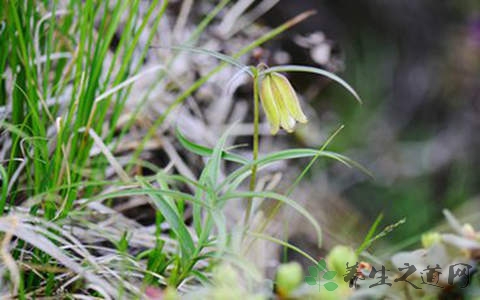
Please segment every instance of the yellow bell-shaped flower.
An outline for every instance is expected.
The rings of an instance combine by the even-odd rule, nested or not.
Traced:
[[[271,132],[274,136],[281,127],[288,132],[292,132],[297,121],[301,123],[306,123],[307,119],[300,106],[298,98],[292,86],[286,77],[276,72],[272,72],[265,75],[260,82],[260,97],[262,105],[266,114],[267,119],[271,127]]]

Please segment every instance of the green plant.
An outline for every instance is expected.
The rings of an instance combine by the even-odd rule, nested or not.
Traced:
[[[351,87],[335,75],[320,69],[303,66],[252,67],[242,64],[238,59],[311,15],[309,11],[261,35],[230,56],[197,48],[196,43],[212,21],[229,4],[228,0],[220,1],[207,13],[181,46],[166,48],[176,52],[160,63],[147,66],[146,61],[156,57],[152,53],[158,37],[157,29],[168,16],[168,1],[89,1],[7,1],[1,13],[0,94],[1,161],[0,226],[4,266],[0,268],[0,294],[24,299],[34,297],[71,297],[76,294],[95,297],[128,298],[142,297],[149,287],[165,287],[182,289],[211,284],[212,269],[221,262],[233,259],[239,265],[249,265],[231,247],[236,232],[231,231],[224,212],[225,204],[234,201],[248,201],[241,238],[265,239],[295,250],[312,259],[307,253],[283,241],[267,235],[263,231],[280,206],[257,228],[252,228],[250,218],[255,212],[251,204],[253,198],[273,199],[298,211],[313,225],[320,244],[321,228],[309,212],[288,196],[319,156],[333,159],[350,167],[359,165],[342,155],[325,150],[331,138],[319,149],[290,149],[259,156],[260,84],[266,78],[279,77],[278,72],[307,72],[326,76],[340,83],[359,99]],[[254,127],[253,160],[234,153],[227,147],[228,129],[211,148],[189,140],[180,130],[176,130],[177,140],[190,154],[208,159],[197,177],[172,172],[170,167],[161,167],[142,158],[149,143],[155,140],[160,128],[171,114],[213,76],[229,65],[236,66],[253,76]],[[256,172],[276,162],[300,158],[312,158],[285,195],[269,190],[256,190]],[[183,50],[219,58],[223,61],[185,87],[174,79],[172,67]],[[145,228],[114,209],[115,204],[140,200],[153,206],[156,213],[153,228]],[[157,84],[172,100],[140,136],[135,131]],[[233,169],[224,177],[220,175],[224,161],[233,162]],[[143,94],[137,93],[134,85],[147,80],[148,86]],[[192,215],[192,226],[184,222],[187,213]],[[121,147],[133,141],[130,151]],[[133,107],[128,105],[131,100],[138,100]],[[249,190],[242,187],[249,180]]]

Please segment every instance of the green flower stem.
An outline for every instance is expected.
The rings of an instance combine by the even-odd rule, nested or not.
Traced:
[[[254,100],[254,121],[253,144],[253,161],[257,161],[258,157],[259,139],[259,88],[258,72],[256,68],[252,68],[254,76],[253,80],[254,82],[253,86]],[[257,168],[257,163],[253,163],[251,170],[251,174],[249,186],[250,191],[253,192],[255,191],[256,176]],[[253,203],[253,197],[247,199],[247,207],[245,215],[244,224],[247,229],[252,209]]]

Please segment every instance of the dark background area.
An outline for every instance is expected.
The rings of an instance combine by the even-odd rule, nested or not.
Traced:
[[[346,124],[345,128],[332,145],[331,149],[346,154],[365,165],[375,176],[375,180],[369,180],[349,171],[343,172],[333,168],[328,171],[336,185],[341,187],[342,196],[362,214],[369,225],[381,211],[385,214],[385,226],[405,217],[407,222],[387,238],[393,243],[418,240],[418,236],[443,221],[442,208],[454,209],[464,205],[476,207],[480,190],[480,49],[480,1],[414,1],[406,0],[384,1],[369,0],[357,1],[325,1],[303,0],[299,1],[282,1],[263,18],[268,26],[275,26],[304,11],[314,9],[318,14],[295,27],[278,41],[278,46],[289,51],[293,63],[315,65],[308,52],[294,43],[294,37],[321,30],[332,45],[331,55],[342,61],[342,67],[332,69],[354,87],[364,100],[364,106],[354,105],[346,92],[336,84],[324,84],[324,79],[293,77],[294,86],[317,86],[319,90],[317,97],[310,102],[325,123]]]

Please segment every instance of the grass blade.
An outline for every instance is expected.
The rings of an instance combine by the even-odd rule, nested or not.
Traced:
[[[324,76],[338,83],[348,90],[355,98],[359,103],[363,103],[361,99],[355,90],[345,81],[338,76],[332,73],[322,69],[308,66],[292,65],[285,65],[281,66],[277,66],[269,68],[264,72],[270,73],[271,72],[301,72],[312,73]]]

